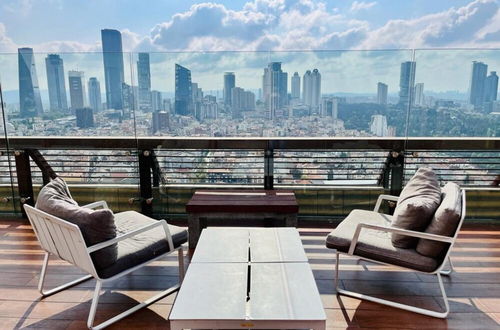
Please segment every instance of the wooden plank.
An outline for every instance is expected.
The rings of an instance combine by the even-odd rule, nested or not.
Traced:
[[[258,263],[251,265],[251,281],[249,306],[249,318],[253,320],[325,320],[326,318],[323,307],[315,281],[308,263]]]
[[[170,315],[170,320],[212,320],[223,319],[244,320],[246,313],[247,267],[247,263],[192,263],[189,267],[180,290],[178,294]]]
[[[294,228],[258,228],[249,230],[250,236],[250,250],[252,263],[257,262],[308,262],[298,231]]]
[[[192,263],[207,262],[248,262],[249,240],[249,232],[247,229],[235,228],[207,228],[203,230],[197,245],[195,252],[191,261]]]
[[[194,194],[190,201],[186,205],[186,212],[191,213],[216,212],[249,212],[253,213],[258,212],[291,213],[298,213],[298,206],[294,192],[290,191],[258,190],[197,190]]]

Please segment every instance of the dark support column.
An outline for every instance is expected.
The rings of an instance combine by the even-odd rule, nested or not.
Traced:
[[[273,184],[274,178],[273,174],[274,170],[274,151],[271,145],[268,145],[264,153],[264,189],[268,190],[272,190],[273,188]]]
[[[21,208],[24,218],[26,215],[23,206],[26,203],[32,206],[34,205],[34,195],[33,191],[31,171],[30,164],[30,158],[27,152],[23,151],[15,151],[15,159],[17,176],[18,186]]]
[[[43,182],[43,186],[49,183],[51,179],[56,179],[57,175],[50,165],[48,163],[44,157],[40,152],[39,150],[35,149],[26,149],[25,151],[33,160],[40,169],[42,173]]]
[[[155,153],[153,152],[155,151],[151,151],[151,161],[153,177],[153,187],[159,187],[161,182],[161,172],[159,163]]]
[[[152,205],[152,182],[151,178],[152,158],[152,150],[139,150],[139,167],[140,183],[140,187],[141,203],[142,213],[148,216],[151,216],[153,212]]]
[[[391,171],[390,190],[390,194],[398,196],[401,192],[403,187],[404,173],[404,153],[402,152],[392,151],[391,154],[389,166]]]

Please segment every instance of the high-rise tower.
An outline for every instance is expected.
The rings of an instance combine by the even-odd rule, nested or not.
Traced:
[[[486,63],[481,62],[473,61],[471,78],[469,102],[477,109],[482,107],[484,99],[484,94],[485,90],[484,90],[488,67]]]
[[[276,118],[276,110],[282,109],[286,105],[288,104],[288,93],[287,88],[288,74],[281,69],[281,62],[272,62],[264,69],[263,82],[263,96],[268,112],[268,118],[272,119]]]
[[[378,82],[377,87],[377,103],[382,105],[386,105],[387,103],[388,89],[388,85],[381,82]]]
[[[298,73],[299,72],[295,72],[292,77],[291,80],[291,95],[292,99],[300,99],[300,77]]]
[[[138,84],[138,101],[139,109],[143,111],[152,111],[151,102],[152,102],[151,95],[151,83],[150,64],[150,60],[149,53],[139,53],[138,56],[137,66]]]
[[[71,103],[71,107],[74,113],[78,109],[83,108],[87,106],[86,94],[85,90],[84,77],[84,73],[81,71],[68,71],[69,85],[70,97]]]
[[[312,93],[311,89],[312,85],[311,80],[311,71],[307,70],[304,75],[303,78],[303,90],[302,88],[303,102],[304,104],[310,106],[312,102]]]
[[[18,61],[19,83],[20,109],[20,115],[23,117],[31,117],[40,116],[43,112],[43,108],[41,100],[35,64],[33,52],[33,48],[18,48]]]
[[[314,69],[312,72],[311,77],[311,107],[316,109],[320,106],[321,92],[321,74],[320,74],[318,69]]]
[[[63,60],[59,55],[55,54],[49,54],[45,59],[46,67],[48,88],[49,94],[50,109],[53,111],[67,111],[67,98],[66,93],[64,71]]]
[[[114,109],[123,109],[122,90],[122,85],[124,81],[124,67],[122,47],[122,39],[121,34],[118,30],[104,29],[101,32],[105,79],[106,95],[107,108]]]
[[[92,108],[94,112],[94,113],[100,111],[102,106],[100,84],[96,77],[91,77],[88,82],[89,104],[91,109]]]
[[[416,62],[412,61],[409,61],[401,63],[400,80],[399,105],[406,107],[408,106],[414,90],[415,80],[416,66]]]
[[[193,114],[192,107],[192,92],[191,71],[181,65],[175,64],[175,113],[181,115],[189,115]]]
[[[224,75],[224,87],[223,91],[224,103],[227,105],[232,105],[232,89],[235,88],[235,74],[232,72],[225,72]]]
[[[499,79],[495,71],[491,71],[490,73],[491,74],[486,77],[484,91],[484,101],[487,102],[492,102],[497,100],[498,84],[498,79]]]

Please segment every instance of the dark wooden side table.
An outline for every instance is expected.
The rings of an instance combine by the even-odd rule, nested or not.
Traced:
[[[224,221],[224,225],[237,226],[245,225],[241,219],[265,219],[270,218],[279,220],[283,220],[282,225],[289,227],[297,227],[297,215],[299,208],[293,191],[277,190],[197,190],[186,206],[186,211],[188,215],[189,239],[189,249],[195,248],[202,230],[206,225],[206,219],[215,219]]]

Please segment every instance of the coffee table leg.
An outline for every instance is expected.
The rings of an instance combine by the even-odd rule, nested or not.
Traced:
[[[189,249],[195,249],[201,233],[200,222],[200,220],[199,215],[195,214],[188,214],[188,222],[189,244]]]
[[[297,219],[297,215],[295,214],[288,214],[286,215],[285,216],[285,226],[288,227],[297,227],[298,223]]]

